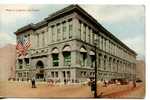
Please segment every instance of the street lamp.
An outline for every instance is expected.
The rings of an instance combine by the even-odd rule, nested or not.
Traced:
[[[96,48],[98,39],[95,39],[94,41],[95,53],[95,78],[94,76],[95,80],[94,83],[95,81],[95,89],[94,94],[94,98],[97,98],[97,46]]]

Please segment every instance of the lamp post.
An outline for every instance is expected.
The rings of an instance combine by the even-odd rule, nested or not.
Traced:
[[[95,80],[94,83],[95,81],[95,89],[94,94],[94,98],[97,98],[97,46],[96,48],[97,44],[97,41],[99,40],[95,39],[94,41],[95,53],[95,78],[94,76]]]

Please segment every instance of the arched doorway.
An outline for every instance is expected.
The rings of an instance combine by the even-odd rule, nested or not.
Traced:
[[[41,80],[45,79],[44,78],[44,65],[42,61],[38,61],[36,65],[36,79]]]

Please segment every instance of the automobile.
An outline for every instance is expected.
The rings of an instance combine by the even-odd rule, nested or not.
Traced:
[[[135,81],[138,83],[143,82],[141,81],[143,80],[139,79]]]

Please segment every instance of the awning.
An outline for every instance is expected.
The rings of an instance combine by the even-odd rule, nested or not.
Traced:
[[[80,47],[80,52],[85,53],[87,53],[87,50],[82,47],[81,49]]]
[[[70,46],[66,46],[63,50],[63,52],[70,52],[71,50]]]
[[[91,51],[90,50],[89,55],[93,56],[91,55],[95,55],[95,52]]]
[[[59,51],[56,47],[54,50],[53,48],[52,54],[58,54],[59,52]]]

